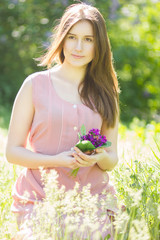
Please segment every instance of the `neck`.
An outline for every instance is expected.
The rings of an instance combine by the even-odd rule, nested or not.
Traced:
[[[80,83],[81,82],[82,82],[86,72],[86,66],[80,67],[76,67],[69,64],[65,62],[61,65],[60,66],[60,70],[62,75],[65,76],[65,79],[74,84],[75,84],[79,85]]]

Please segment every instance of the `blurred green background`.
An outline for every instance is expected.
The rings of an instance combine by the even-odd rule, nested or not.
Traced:
[[[103,15],[106,21],[107,29],[112,48],[114,60],[114,64],[119,80],[121,91],[120,97],[121,117],[121,121],[127,123],[131,122],[134,117],[142,119],[148,122],[152,120],[160,122],[160,36],[160,0],[154,0],[90,0],[92,1],[81,1],[89,3],[98,8]],[[1,55],[0,65],[0,124],[7,126],[12,105],[17,92],[25,78],[30,74],[36,71],[44,70],[45,68],[37,67],[34,58],[39,57],[47,46],[49,45],[53,27],[56,23],[56,19],[61,17],[65,8],[76,1],[64,0],[5,0],[0,2],[0,57]]]

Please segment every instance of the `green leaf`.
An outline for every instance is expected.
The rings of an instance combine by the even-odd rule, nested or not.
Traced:
[[[84,124],[82,124],[81,129],[81,133],[82,137],[84,135],[86,135],[86,128]]]
[[[74,169],[71,173],[71,176],[76,177],[79,170],[79,168]]]
[[[87,140],[82,140],[84,141],[80,141],[76,144],[76,148],[77,147],[83,152],[90,150],[94,150],[95,148],[95,147],[91,142]]]
[[[110,147],[111,146],[111,142],[107,141],[106,143],[99,147]]]
[[[111,236],[109,233],[105,238],[105,240],[109,240]]]
[[[79,132],[78,131],[78,136],[80,142],[81,140],[81,136]]]
[[[152,148],[151,149],[155,157],[158,161],[160,164],[160,159],[157,154],[156,154]]]

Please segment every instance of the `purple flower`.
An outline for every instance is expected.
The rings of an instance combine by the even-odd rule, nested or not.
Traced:
[[[88,134],[81,136],[81,140],[87,140],[91,142],[95,147],[96,148],[101,146],[107,142],[107,141],[106,137],[100,134],[100,130],[98,129],[94,129],[94,128],[90,130]]]
[[[81,127],[81,136],[79,132],[78,134],[79,138],[79,142],[75,145],[83,152],[85,152],[96,153],[93,150],[96,148],[101,147],[101,146],[106,148],[107,147],[111,146],[111,142],[107,141],[106,137],[105,136],[100,134],[100,130],[98,129],[94,129],[94,128],[89,131],[87,135],[86,133],[86,129],[84,125],[84,123]],[[79,168],[72,170],[71,175],[72,176],[76,177],[76,176],[78,172]],[[85,153],[88,154],[90,153]]]

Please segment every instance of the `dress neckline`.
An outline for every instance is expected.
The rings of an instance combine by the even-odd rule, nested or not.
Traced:
[[[48,70],[48,76],[49,82],[51,86],[51,88],[54,92],[54,93],[58,99],[60,99],[62,101],[71,105],[73,105],[76,106],[74,105],[81,106],[87,106],[85,104],[81,103],[73,103],[68,101],[64,99],[60,96],[59,95],[56,90],[52,81],[50,73],[50,70]]]

